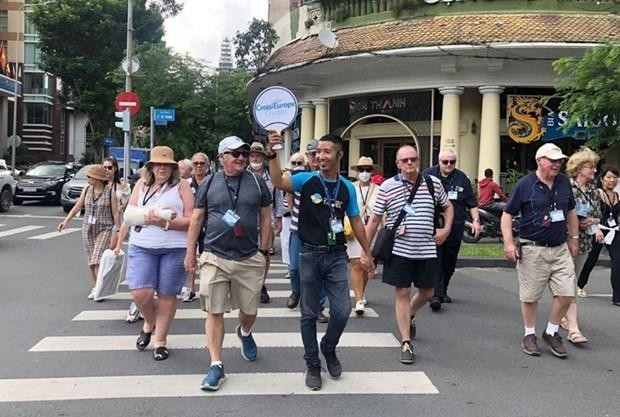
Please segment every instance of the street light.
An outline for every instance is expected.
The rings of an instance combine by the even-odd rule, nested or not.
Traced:
[[[18,19],[21,23],[21,32],[19,29],[16,36],[15,59],[14,90],[13,129],[13,135],[11,161],[13,174],[15,173],[16,155],[17,125],[18,95],[17,96],[18,89],[17,87],[19,70],[20,50],[19,46],[20,40],[20,35],[24,35],[25,29],[25,7],[31,5],[25,3],[17,9],[19,15],[22,11],[24,14],[23,19]],[[56,0],[50,0],[43,2],[35,5],[43,6],[56,3]],[[24,89],[22,83],[22,98],[24,94]],[[25,36],[22,37],[25,44]]]

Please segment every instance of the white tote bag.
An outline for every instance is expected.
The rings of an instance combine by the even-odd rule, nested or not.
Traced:
[[[113,251],[107,248],[102,255],[98,272],[97,281],[95,286],[94,299],[96,302],[113,296],[118,293],[120,282],[124,273],[125,253],[121,250],[118,255],[115,255]]]

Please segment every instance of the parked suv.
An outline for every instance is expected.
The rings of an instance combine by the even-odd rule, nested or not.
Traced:
[[[5,212],[9,210],[15,190],[15,182],[11,174],[3,160],[0,160],[0,212]]]
[[[36,201],[45,201],[60,204],[62,187],[71,177],[74,172],[74,165],[61,162],[43,162],[35,165],[27,171],[25,175],[19,177],[17,183],[15,193],[13,200],[14,204],[19,205],[25,200]]]
[[[82,191],[87,185],[87,171],[90,166],[90,164],[81,168],[72,179],[64,184],[61,195],[61,204],[65,212],[68,213],[78,201]]]

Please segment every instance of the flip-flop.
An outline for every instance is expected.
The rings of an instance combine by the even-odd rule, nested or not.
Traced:
[[[169,357],[169,353],[168,349],[164,346],[160,346],[154,349],[153,356],[154,360],[159,361],[165,360]]]
[[[568,335],[567,340],[573,344],[577,345],[579,344],[583,344],[588,342],[588,339],[582,334],[578,331],[573,331],[575,332],[572,332]]]
[[[139,351],[144,351],[146,348],[150,343],[151,338],[154,328],[152,331],[147,333],[142,330],[141,330],[139,335],[136,341],[136,346]]]

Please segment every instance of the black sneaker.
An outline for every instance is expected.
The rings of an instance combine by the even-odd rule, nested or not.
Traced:
[[[296,293],[291,293],[287,301],[287,306],[289,309],[293,309],[296,308],[299,303],[299,295],[295,294]]]
[[[317,317],[317,322],[322,323],[320,324],[325,324],[329,322],[329,317],[327,316],[322,312],[321,311]]]
[[[308,368],[305,379],[305,384],[312,390],[317,391],[321,389],[322,385],[321,375],[320,374],[321,369],[318,365],[317,367]]]
[[[410,364],[414,363],[415,357],[415,356],[412,344],[408,341],[403,341],[401,345],[400,353],[399,358],[400,362],[404,364]]]
[[[265,304],[270,302],[270,297],[267,291],[266,286],[263,285],[261,290],[260,299],[260,303]]]
[[[342,373],[342,366],[334,351],[328,352],[323,339],[321,340],[320,349],[322,353],[325,358],[328,372],[332,378],[336,379],[340,377]]]
[[[443,298],[442,302],[445,303],[452,303],[452,301],[451,297],[446,294],[446,295],[441,298]]]
[[[559,358],[564,359],[568,356],[565,347],[563,346],[562,339],[556,331],[553,336],[548,334],[544,331],[542,337],[549,347],[553,355]]]
[[[434,311],[437,311],[441,309],[441,306],[442,302],[441,298],[437,296],[434,296],[430,299],[429,304],[430,308]]]
[[[416,334],[416,319],[415,315],[414,315],[410,317],[410,339],[412,340],[415,338]]]

